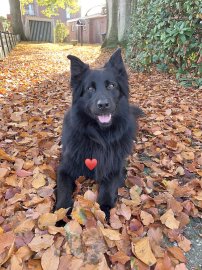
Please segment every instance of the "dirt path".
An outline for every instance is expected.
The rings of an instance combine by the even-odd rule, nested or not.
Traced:
[[[60,138],[63,115],[71,103],[71,92],[69,86],[69,65],[66,54],[74,54],[94,67],[103,65],[113,51],[101,51],[98,46],[73,47],[68,45],[38,44],[20,43],[4,62],[0,62],[0,227],[0,270],[43,269],[47,270],[78,269],[84,270],[95,269],[153,269],[198,270],[202,267],[200,210],[202,206],[202,193],[201,186],[202,166],[201,140],[202,136],[200,106],[202,102],[199,90],[185,89],[177,84],[172,77],[154,72],[150,74],[136,74],[129,70],[131,91],[130,100],[141,107],[146,112],[146,117],[140,121],[140,131],[133,154],[129,159],[128,166],[127,187],[120,189],[118,206],[112,210],[110,226],[105,223],[103,215],[95,201],[97,187],[91,180],[84,184],[77,181],[77,202],[74,207],[73,218],[65,228],[58,228],[54,226],[57,220],[65,215],[65,211],[51,212],[54,201],[53,189],[55,185],[56,176],[55,172],[60,157]],[[148,266],[157,262],[155,267]],[[184,255],[186,251],[187,263]]]

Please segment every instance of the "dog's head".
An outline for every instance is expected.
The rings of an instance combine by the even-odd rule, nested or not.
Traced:
[[[68,54],[68,58],[71,62],[71,86],[73,90],[73,106],[78,103],[79,103],[85,114],[92,118],[102,127],[106,127],[111,125],[114,117],[118,114],[119,109],[121,100],[127,102],[128,102],[128,79],[124,64],[121,55],[121,51],[119,48],[111,57],[104,67],[100,69],[90,69],[88,65],[84,63],[78,58]]]

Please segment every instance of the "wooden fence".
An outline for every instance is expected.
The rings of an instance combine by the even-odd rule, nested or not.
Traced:
[[[13,49],[19,40],[19,36],[17,35],[12,34],[12,33],[0,31],[0,59],[1,59],[7,56],[9,52]]]

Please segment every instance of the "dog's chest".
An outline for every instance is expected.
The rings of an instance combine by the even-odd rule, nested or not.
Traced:
[[[80,140],[79,141],[77,137],[77,142],[74,144],[73,151],[74,152],[72,156],[74,160],[78,167],[78,176],[83,175],[88,178],[91,178],[99,181],[103,177],[110,174],[113,171],[119,171],[122,163],[127,154],[123,146],[123,142],[122,141],[109,144],[104,147],[90,139],[84,139]],[[87,159],[97,159],[97,165],[92,171],[86,166],[85,161]]]

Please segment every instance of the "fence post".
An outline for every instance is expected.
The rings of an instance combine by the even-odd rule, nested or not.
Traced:
[[[2,36],[2,32],[0,32],[0,37],[1,45],[3,52],[5,58],[6,56],[4,45]]]
[[[8,36],[10,44],[11,47],[10,47],[12,51],[13,45],[11,41],[10,33],[8,31]]]

